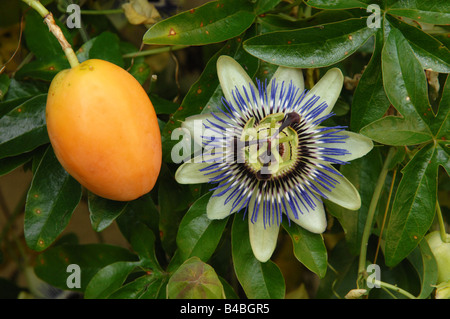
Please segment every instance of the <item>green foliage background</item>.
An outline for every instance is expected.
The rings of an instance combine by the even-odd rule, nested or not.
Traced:
[[[429,232],[439,229],[436,210],[449,221],[449,162],[450,54],[450,2],[435,0],[334,0],[285,1],[277,0],[218,0],[195,6],[188,1],[182,5],[160,7],[161,21],[152,25],[130,25],[115,1],[80,1],[82,12],[82,29],[68,29],[65,24],[67,1],[41,1],[54,15],[81,62],[93,58],[108,60],[128,70],[146,88],[158,115],[163,143],[163,166],[156,186],[150,193],[132,202],[109,201],[86,191],[60,166],[49,143],[45,121],[46,94],[51,80],[59,71],[70,67],[57,41],[48,31],[40,16],[19,1],[2,1],[0,13],[2,65],[11,56],[18,42],[19,30],[23,30],[19,50],[0,73],[0,176],[24,170],[32,174],[32,185],[23,185],[24,195],[13,211],[8,210],[4,196],[0,196],[2,215],[0,221],[0,274],[0,298],[49,296],[42,292],[47,284],[88,298],[343,298],[352,288],[367,288],[360,265],[375,263],[380,266],[382,281],[399,287],[418,298],[433,298],[437,277],[437,264],[424,237]],[[222,94],[216,72],[216,60],[221,55],[232,55],[252,77],[269,78],[279,65],[303,69],[308,88],[329,68],[338,66],[345,75],[345,85],[334,111],[338,115],[328,121],[332,124],[344,125],[373,139],[376,145],[368,155],[339,169],[359,189],[362,201],[361,210],[353,212],[326,202],[329,227],[323,235],[312,234],[298,227],[284,223],[275,254],[266,264],[254,259],[249,242],[247,222],[240,214],[219,221],[206,218],[205,208],[211,194],[207,185],[179,185],[173,178],[177,166],[170,158],[172,147],[179,141],[171,139],[171,134],[187,116],[220,109]],[[115,245],[103,240],[80,244],[79,234],[66,231],[79,203],[87,203],[89,224],[101,240],[104,230],[116,227],[125,244]],[[68,264],[78,264],[82,270],[81,287],[68,289]],[[367,298],[405,298],[405,294],[385,289],[368,289]],[[374,4],[380,8],[380,27],[370,27],[372,11],[366,7]],[[372,204],[375,214],[374,222],[365,227],[372,200],[378,186],[381,192]],[[26,284],[19,283],[18,274],[26,274]],[[369,237],[367,249],[361,243]],[[116,13],[103,11],[116,8]],[[1,184],[0,193],[8,185]]]

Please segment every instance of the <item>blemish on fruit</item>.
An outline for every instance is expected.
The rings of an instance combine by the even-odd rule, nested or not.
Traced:
[[[174,29],[172,27],[169,32],[169,36],[173,36],[177,34],[176,33]]]

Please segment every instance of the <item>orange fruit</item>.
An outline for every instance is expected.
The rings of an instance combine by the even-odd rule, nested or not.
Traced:
[[[135,78],[119,66],[103,60],[90,59],[73,68],[62,71],[56,75],[51,84],[48,95],[46,109],[47,128],[50,140],[57,158],[66,171],[82,185],[96,195],[112,200],[127,201],[135,199],[149,192],[154,186],[160,171],[162,158],[161,139],[157,118],[152,104],[146,92]]]

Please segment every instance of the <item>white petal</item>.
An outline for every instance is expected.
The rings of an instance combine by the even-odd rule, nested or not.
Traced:
[[[282,67],[281,65],[274,74],[268,86],[268,93],[271,93],[272,83],[275,80],[278,85],[278,90],[277,92],[278,94],[281,87],[281,83],[284,81],[286,86],[291,83],[298,88],[300,94],[304,89],[304,78],[301,69]],[[267,95],[270,97],[270,94]]]
[[[208,175],[204,175],[204,173],[199,170],[211,165],[210,163],[191,163],[187,162],[182,164],[177,170],[175,174],[175,178],[178,183],[183,184],[192,184],[205,183],[209,181],[213,174]],[[218,174],[214,174],[215,177]]]
[[[227,125],[216,118],[210,113],[201,114],[192,116],[186,118],[181,125],[182,128],[188,130],[191,136],[194,140],[197,145],[203,145],[203,142],[209,141],[203,137],[213,137],[222,135],[213,130],[218,130],[213,124],[219,125],[227,128]],[[229,123],[232,121],[224,114],[219,113],[214,113],[215,116]],[[205,127],[210,127],[213,129],[208,129]]]
[[[311,194],[310,198],[315,204],[314,210],[306,204],[307,208],[301,206],[301,212],[298,212],[298,218],[296,218],[293,212],[291,207],[286,203],[287,212],[285,212],[289,217],[291,221],[297,224],[307,230],[313,233],[323,233],[326,229],[327,223],[326,216],[324,208],[323,203],[315,198]],[[297,207],[294,208],[298,211]]]
[[[240,204],[232,210],[234,199],[232,199],[225,203],[228,197],[239,185],[237,185],[233,187],[228,191],[220,196],[215,196],[222,192],[226,188],[219,188],[214,191],[207,205],[206,211],[209,219],[221,219],[225,218],[231,214],[236,212],[240,208]]]
[[[277,85],[277,89],[275,97],[275,105],[278,105],[279,98],[281,90],[282,83],[284,82],[284,90],[287,90],[291,82],[297,89],[298,87],[297,97],[303,92],[304,88],[304,80],[302,71],[300,69],[290,68],[280,66],[274,74],[267,88],[267,94],[269,101],[271,98],[271,94],[273,82]]]
[[[315,184],[328,198],[331,201],[341,206],[350,210],[358,210],[361,206],[361,201],[359,193],[352,183],[350,182],[330,165],[327,165],[329,169],[330,169],[338,173],[339,175],[328,172],[324,170],[323,172],[327,173],[331,177],[338,181],[334,188],[331,189],[331,192],[326,190],[321,186],[316,183]]]
[[[343,161],[350,161],[361,157],[365,155],[372,150],[373,146],[372,140],[360,134],[348,131],[344,131],[337,133],[340,135],[345,135],[349,137],[343,140],[346,143],[327,143],[319,144],[318,147],[340,148],[344,148],[348,150],[351,154],[339,155],[327,155],[329,157]]]
[[[277,240],[279,231],[279,225],[275,223],[268,224],[267,222],[264,226],[263,209],[262,205],[260,205],[256,222],[253,223],[251,219],[255,203],[255,200],[252,198],[249,205],[248,216],[249,232],[249,236],[252,249],[255,256],[260,262],[265,262],[270,259],[276,247]]]
[[[316,106],[320,105],[322,102],[326,102],[328,106],[319,116],[324,116],[330,113],[339,96],[342,89],[344,77],[340,69],[336,68],[331,68],[333,69],[328,70],[324,76],[320,79],[308,93],[305,97],[304,100],[306,103],[312,95],[320,96],[320,99],[316,102]]]
[[[247,91],[250,97],[250,87],[252,87],[255,92],[258,92],[252,80],[248,75],[246,71],[241,67],[241,65],[232,58],[228,56],[223,55],[218,58],[217,63],[217,70],[218,76],[224,96],[229,103],[232,103],[233,106],[239,114],[243,114],[242,113],[237,106],[231,92],[237,88],[241,94],[244,94],[243,89],[244,86]]]

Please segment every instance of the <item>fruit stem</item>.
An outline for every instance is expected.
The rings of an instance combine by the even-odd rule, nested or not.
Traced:
[[[54,19],[52,13],[47,10],[38,0],[21,0],[25,3],[38,12],[44,19],[44,23],[46,23],[48,27],[50,32],[54,35],[60,44],[68,60],[68,61],[72,68],[78,66],[79,62],[77,57],[71,46],[66,39],[60,27],[56,24]]]

